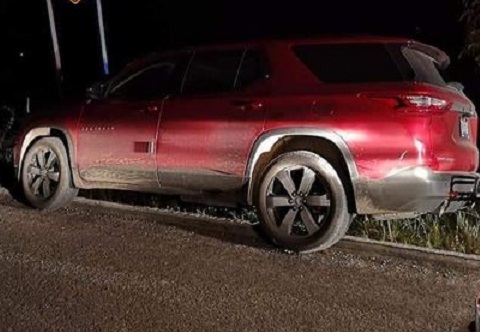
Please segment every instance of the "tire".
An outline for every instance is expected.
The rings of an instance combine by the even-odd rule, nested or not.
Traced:
[[[313,153],[304,151],[298,151],[281,155],[270,163],[257,186],[255,201],[259,214],[260,226],[264,234],[275,244],[297,252],[304,253],[325,250],[338,242],[346,233],[353,217],[349,212],[346,193],[342,182],[336,170],[327,160]]]
[[[78,193],[78,190],[73,187],[71,179],[71,173],[69,161],[65,147],[60,139],[53,137],[47,137],[39,140],[32,145],[28,150],[23,160],[21,178],[21,184],[25,200],[33,207],[43,210],[54,210],[64,206],[72,201]]]

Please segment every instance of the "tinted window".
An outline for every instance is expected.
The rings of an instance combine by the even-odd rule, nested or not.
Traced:
[[[187,60],[183,57],[156,62],[151,64],[128,75],[126,75],[116,82],[110,92],[110,96],[132,99],[142,99],[161,98],[168,94],[178,92],[183,77],[185,60]]]
[[[260,50],[248,50],[245,54],[243,59],[237,80],[236,85],[236,89],[241,89],[249,86],[254,83],[262,80],[268,78],[269,72],[266,65],[266,61],[263,55]]]
[[[402,81],[403,78],[397,66],[386,47],[382,44],[342,44],[338,45],[318,45],[298,46],[294,48],[294,52],[307,67],[322,81],[329,83],[379,82]]]
[[[399,44],[343,44],[331,45],[306,45],[294,47],[294,52],[299,58],[319,80],[328,83],[395,82],[408,81],[424,82],[444,86],[445,82],[437,68],[435,60],[424,53]]]
[[[196,53],[189,69],[183,90],[186,93],[205,93],[224,92],[233,90],[234,84],[242,56],[244,51],[243,50],[232,50]]]
[[[403,55],[407,60],[414,72],[414,80],[420,82],[425,82],[430,83],[441,86],[445,86],[446,83],[442,76],[437,68],[437,62],[431,57],[417,50],[410,48],[405,47],[402,50]]]

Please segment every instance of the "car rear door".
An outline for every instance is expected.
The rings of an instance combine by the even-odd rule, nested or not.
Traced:
[[[268,72],[260,50],[239,48],[233,49],[197,52],[190,64],[181,95],[169,99],[164,106],[159,132],[159,140],[157,162],[160,182],[162,187],[180,187],[195,190],[223,191],[238,188],[242,183],[249,154],[255,140],[264,129],[265,114],[267,106],[266,96],[268,91]]]
[[[125,186],[140,189],[158,188],[158,183],[155,153],[157,148],[157,132],[159,119],[165,97],[179,89],[184,73],[186,54],[163,57],[147,63],[113,80],[107,96],[104,100],[96,101],[86,105],[79,122],[78,152],[78,165],[81,177],[84,181],[98,183],[106,183],[108,188],[115,184],[121,188]]]

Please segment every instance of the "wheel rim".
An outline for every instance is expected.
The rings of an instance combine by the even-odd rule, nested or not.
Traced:
[[[303,238],[309,237],[320,232],[331,216],[332,209],[331,190],[327,183],[311,168],[304,166],[297,166],[283,169],[277,173],[267,188],[266,204],[268,217],[273,223],[276,228],[277,232],[283,236]]]
[[[28,188],[31,194],[42,199],[48,199],[54,195],[58,187],[60,179],[60,165],[57,154],[51,148],[39,148],[32,157],[27,167],[28,184]]]

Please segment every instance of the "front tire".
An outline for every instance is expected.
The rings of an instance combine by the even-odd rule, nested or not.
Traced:
[[[64,206],[72,201],[78,193],[78,190],[73,187],[71,179],[71,173],[69,161],[65,147],[60,139],[53,137],[47,137],[39,140],[32,145],[28,150],[23,161],[21,177],[21,184],[25,198],[30,205],[41,210],[53,210]]]
[[[256,205],[259,211],[260,223],[262,230],[275,244],[288,249],[304,253],[327,249],[336,243],[346,234],[353,216],[349,213],[347,198],[343,184],[336,170],[327,160],[313,153],[304,151],[298,151],[284,154],[275,159],[268,167],[257,188]]]

